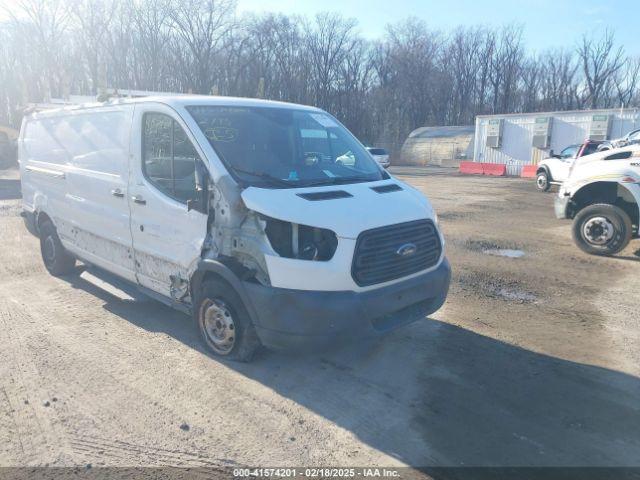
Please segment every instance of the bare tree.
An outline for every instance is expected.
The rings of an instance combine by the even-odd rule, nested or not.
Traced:
[[[352,19],[345,19],[336,13],[321,13],[316,16],[314,25],[309,28],[310,32],[307,37],[307,47],[312,67],[312,78],[315,88],[315,103],[319,106],[326,108],[330,107],[331,93],[335,89],[340,67],[355,46],[355,38],[354,40],[356,21]]]
[[[522,93],[522,97],[519,108],[526,112],[530,112],[538,110],[540,106],[540,85],[542,81],[542,66],[538,58],[532,57],[523,62],[521,69]]]
[[[75,22],[78,36],[83,39],[81,49],[84,54],[89,73],[91,85],[91,91],[95,96],[101,88],[106,88],[106,63],[108,35],[112,17],[116,9],[115,0],[104,0],[100,1],[90,0],[74,0],[70,11]]]
[[[174,44],[174,54],[191,89],[199,93],[209,93],[212,85],[211,72],[214,66],[214,60],[222,45],[225,35],[232,29],[235,7],[235,0],[176,0],[171,3],[170,15],[172,22],[172,27],[177,40]]]
[[[582,66],[582,70],[586,84],[585,99],[590,108],[598,108],[602,106],[602,102],[606,92],[605,89],[619,70],[624,67],[626,61],[623,47],[615,48],[614,35],[610,32],[606,32],[604,36],[599,40],[595,40],[587,35],[583,36],[582,41],[577,50]]]
[[[542,55],[540,61],[542,70],[541,73],[542,78],[540,83],[541,95],[541,109],[546,110],[566,110],[578,107],[577,102],[579,98],[578,92],[579,86],[578,84],[577,73],[579,66],[576,62],[572,52],[561,50],[551,50]]]
[[[517,25],[508,25],[501,30],[493,54],[490,58],[491,66],[489,77],[492,90],[492,109],[493,113],[505,113],[513,110],[514,106],[514,100],[517,89],[517,84],[520,77],[523,59],[522,32],[522,27]]]
[[[633,100],[640,90],[640,57],[633,59],[628,59],[623,70],[621,69],[614,75],[613,82],[615,86],[615,92],[617,96],[617,99],[622,107],[628,106],[632,104]]]
[[[25,56],[25,59],[38,62],[41,70],[40,83],[40,98],[49,98],[53,95],[59,95],[63,92],[64,75],[62,67],[68,63],[63,58],[65,51],[63,42],[65,33],[69,27],[70,10],[68,5],[62,0],[18,0],[9,7],[5,7],[5,11],[11,20],[16,34],[20,39],[21,45],[28,45],[32,51],[31,56]]]
[[[494,112],[561,110],[601,106],[640,106],[640,60],[627,59],[610,34],[596,40],[586,36],[576,51],[552,50],[536,55],[526,55],[520,26],[458,28],[449,33],[431,30],[421,21],[413,18],[388,26],[385,36],[375,41],[365,40],[358,31],[356,21],[334,13],[323,13],[312,18],[275,14],[247,15],[237,18],[234,0],[2,0],[9,19],[0,23],[0,122],[18,125],[20,105],[70,93],[96,95],[105,86],[121,89],[208,93],[258,97],[318,105],[333,113],[363,140],[397,149],[412,130],[423,125],[472,124],[476,115]]]

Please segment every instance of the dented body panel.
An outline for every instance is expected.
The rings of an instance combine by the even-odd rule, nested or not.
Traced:
[[[355,239],[362,231],[387,225],[390,219],[395,223],[407,222],[434,215],[429,203],[423,195],[415,193],[410,187],[395,179],[389,179],[376,182],[358,183],[344,185],[316,187],[312,191],[327,192],[339,191],[348,193],[350,197],[333,199],[324,202],[307,200],[299,195],[312,190],[307,188],[272,190],[250,187],[242,191],[242,199],[248,208],[272,217],[300,224],[307,224],[311,221],[315,227],[331,229],[338,237]],[[386,195],[378,193],[371,188],[392,183],[396,184],[403,189]]]
[[[325,339],[346,332],[355,332],[367,325],[380,332],[423,317],[441,307],[448,291],[450,271],[435,213],[423,194],[387,174],[376,164],[377,181],[360,180],[332,185],[276,188],[242,184],[212,145],[211,138],[231,142],[236,134],[228,126],[213,125],[205,132],[190,113],[192,105],[219,105],[239,108],[291,109],[304,112],[320,126],[341,128],[336,120],[316,108],[255,100],[192,96],[135,99],[33,114],[24,121],[19,147],[20,151],[24,211],[34,219],[51,218],[65,248],[82,261],[95,265],[137,284],[144,291],[183,311],[191,310],[201,282],[210,274],[223,279],[238,292],[264,344],[280,348],[291,337],[298,343],[306,335]],[[376,241],[388,244],[386,253],[361,253],[363,234],[380,235]],[[355,268],[368,269],[368,258],[379,262],[380,276],[364,283],[356,280]],[[354,168],[354,154],[347,152],[335,160],[344,171]],[[403,255],[416,253],[421,263],[430,255],[429,265],[416,269]],[[317,150],[318,135],[306,126],[304,142]],[[305,162],[324,162],[325,154],[313,151],[305,153]],[[415,244],[408,242],[403,234],[428,235]],[[405,313],[393,321],[386,318],[401,310]],[[393,228],[402,233],[395,238]],[[333,320],[319,318],[334,315]]]

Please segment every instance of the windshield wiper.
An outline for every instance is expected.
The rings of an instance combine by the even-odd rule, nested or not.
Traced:
[[[236,167],[232,167],[235,172],[246,174],[258,178],[265,180],[274,184],[289,187],[295,186],[292,182],[273,176],[264,172],[260,172],[256,171],[246,170]]]

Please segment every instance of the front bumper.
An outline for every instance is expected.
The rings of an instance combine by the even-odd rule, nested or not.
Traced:
[[[555,197],[554,207],[556,218],[560,219],[564,219],[568,218],[568,208],[570,200],[570,197],[566,196],[561,196],[559,195]]]
[[[268,287],[253,283],[243,282],[256,314],[254,325],[259,338],[266,347],[274,349],[298,350],[312,348],[321,348],[356,337],[381,335],[402,326],[424,318],[438,310],[445,301],[449,287],[451,270],[446,257],[435,270],[388,286],[363,292],[341,291],[306,291]]]

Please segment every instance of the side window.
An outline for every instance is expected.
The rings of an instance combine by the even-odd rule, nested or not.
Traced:
[[[573,146],[571,147],[565,148],[561,153],[561,155],[560,155],[562,159],[569,159],[574,157],[577,151],[577,147]]]
[[[195,198],[195,163],[198,156],[193,145],[180,125],[169,116],[157,113],[146,113],[143,118],[143,127],[142,166],[144,175],[154,186],[167,195],[183,203],[190,199]]]
[[[630,151],[621,151],[623,152],[618,152],[610,155],[604,158],[606,159],[603,160],[622,160],[630,158],[632,156],[632,152]]]

